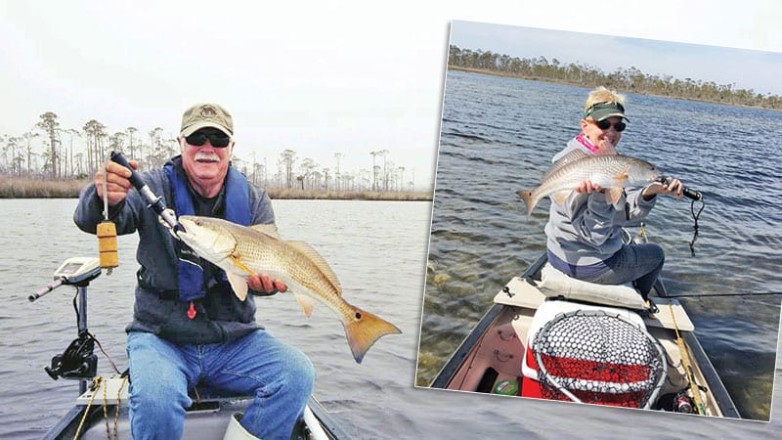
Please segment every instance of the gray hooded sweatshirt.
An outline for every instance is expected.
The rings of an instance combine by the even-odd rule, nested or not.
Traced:
[[[561,205],[552,200],[549,221],[545,227],[548,252],[571,265],[586,266],[597,264],[613,256],[623,245],[621,227],[636,225],[648,215],[656,201],[656,197],[649,201],[644,200],[641,194],[643,189],[632,189],[625,192],[615,206],[607,202],[604,192],[592,193],[578,193],[574,191]],[[555,162],[572,151],[577,149],[589,154],[594,154],[574,138],[568,143],[566,148],[551,160]]]

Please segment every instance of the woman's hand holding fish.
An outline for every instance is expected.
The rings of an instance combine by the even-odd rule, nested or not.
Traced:
[[[131,171],[113,161],[108,161],[104,170],[99,170],[95,176],[95,183],[98,197],[103,199],[104,195],[104,174],[106,177],[106,184],[108,196],[108,202],[109,206],[113,206],[125,199],[129,191],[133,186],[129,179],[131,175]],[[134,169],[138,169],[138,161],[132,160],[128,162]]]
[[[287,285],[280,279],[276,279],[272,280],[268,274],[255,274],[248,277],[247,280],[248,287],[253,291],[258,292],[262,292],[268,295],[272,295],[278,292],[283,292],[287,291]]]
[[[581,193],[586,193],[599,192],[603,189],[597,184],[592,183],[590,180],[585,180],[576,187],[575,191]]]
[[[650,200],[658,194],[666,195],[664,194],[673,195],[678,201],[682,196],[682,191],[684,187],[680,180],[673,178],[666,184],[655,181],[644,189],[642,194],[645,200]]]

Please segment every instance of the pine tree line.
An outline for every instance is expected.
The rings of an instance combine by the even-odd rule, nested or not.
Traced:
[[[720,103],[732,105],[759,107],[778,110],[782,109],[782,97],[768,93],[764,95],[753,90],[736,88],[735,83],[720,85],[712,81],[707,82],[690,78],[680,79],[667,75],[662,76],[646,74],[635,67],[621,68],[608,74],[598,68],[580,63],[563,63],[553,57],[551,61],[542,56],[535,58],[520,58],[488,51],[463,49],[451,44],[448,63],[449,68],[473,70],[527,79],[559,82],[571,85],[593,87],[600,85],[627,92]]]

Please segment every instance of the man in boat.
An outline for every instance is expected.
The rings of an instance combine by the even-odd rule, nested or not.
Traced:
[[[200,384],[218,391],[256,396],[241,418],[241,427],[253,435],[265,439],[289,438],[295,423],[301,417],[312,390],[314,379],[314,366],[301,351],[278,340],[255,322],[256,305],[251,294],[242,302],[234,294],[222,270],[200,258],[172,236],[136,190],[131,192],[130,170],[110,161],[105,169],[96,173],[95,182],[82,191],[74,216],[75,223],[85,232],[94,233],[102,218],[105,173],[110,219],[117,224],[118,235],[139,232],[137,285],[133,321],[128,327],[127,348],[130,372],[130,421],[134,439],[176,439],[182,437],[186,409],[193,403],[187,390]],[[166,206],[175,208],[176,213],[223,218],[244,225],[275,223],[269,196],[265,191],[252,185],[229,162],[235,145],[232,116],[217,104],[198,104],[185,111],[178,140],[181,152],[162,168],[146,171],[142,176],[154,194],[164,197]],[[287,290],[285,283],[263,273],[248,278],[248,287],[255,295],[268,295]],[[231,416],[231,423],[240,423]],[[136,160],[130,166],[138,167]]]
[[[583,182],[560,205],[552,199],[549,221],[546,226],[548,262],[555,268],[571,277],[592,283],[614,285],[632,282],[645,300],[653,287],[664,264],[664,252],[658,244],[623,244],[621,227],[636,224],[647,216],[656,203],[657,195],[665,194],[681,198],[683,186],[677,178],[666,184],[655,182],[643,188],[626,190],[616,204],[607,203],[605,190],[588,180]],[[587,155],[613,153],[626,127],[624,96],[599,86],[589,94],[584,107],[583,117],[580,122],[581,132],[567,143],[567,147],[553,158],[553,163],[577,150]]]

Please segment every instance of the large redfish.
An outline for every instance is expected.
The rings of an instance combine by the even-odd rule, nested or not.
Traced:
[[[369,348],[381,337],[387,334],[402,333],[396,326],[371,313],[349,304],[342,297],[342,289],[336,275],[325,260],[307,243],[300,241],[286,241],[279,238],[275,224],[246,227],[220,219],[194,216],[181,216],[178,221],[184,229],[175,234],[200,256],[224,270],[235,294],[242,301],[246,299],[248,288],[245,278],[251,274],[268,274],[273,278],[281,278],[291,290],[307,316],[311,315],[314,304],[311,298],[319,299],[338,314],[345,329],[347,340],[355,361],[360,363]]]
[[[652,182],[661,176],[660,171],[652,164],[643,160],[627,156],[612,154],[586,155],[581,156],[569,154],[563,160],[556,162],[544,176],[539,186],[533,190],[521,190],[516,193],[525,201],[529,215],[541,199],[552,194],[555,202],[561,204],[580,183],[588,180],[604,189],[607,203],[615,204],[621,197],[623,188],[644,186]]]

